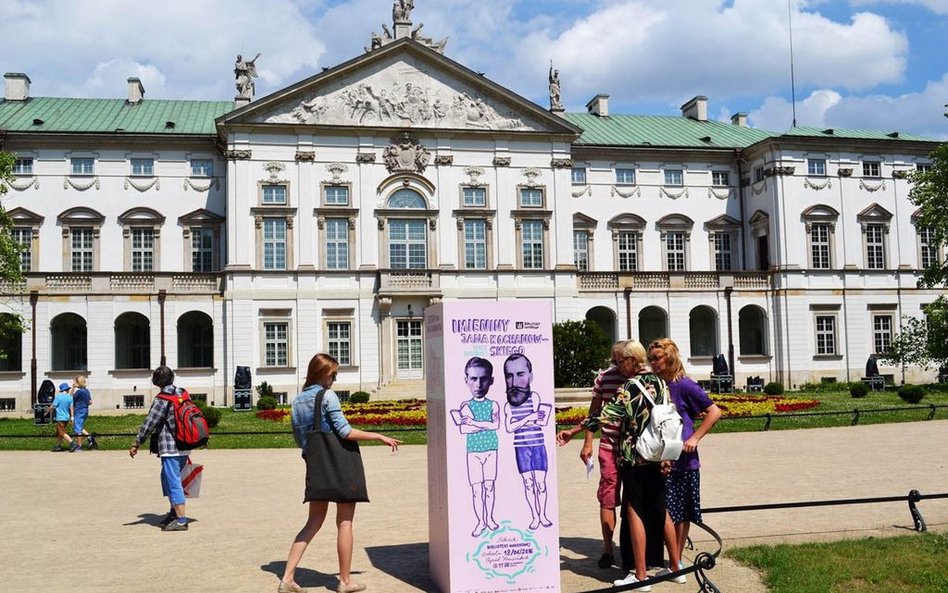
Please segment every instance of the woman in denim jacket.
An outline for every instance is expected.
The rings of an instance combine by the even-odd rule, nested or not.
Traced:
[[[303,391],[294,399],[292,407],[292,422],[294,437],[300,448],[306,448],[306,433],[315,427],[314,409],[316,397],[323,391],[322,405],[319,416],[321,431],[335,431],[341,438],[364,441],[380,441],[396,451],[401,441],[381,434],[359,430],[351,427],[342,412],[338,396],[330,389],[337,376],[338,362],[331,356],[321,353],[315,355],[310,361]],[[321,527],[327,515],[329,500],[304,500],[310,504],[307,522],[295,537],[290,549],[284,573],[278,588],[278,593],[301,593],[306,591],[294,581],[295,571],[308,545]],[[365,589],[365,585],[354,582],[350,577],[353,544],[352,525],[356,502],[344,503],[336,503],[337,549],[339,564],[339,578],[338,593],[354,593]]]

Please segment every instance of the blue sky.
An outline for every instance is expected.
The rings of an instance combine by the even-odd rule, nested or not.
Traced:
[[[793,21],[797,125],[896,130],[948,140],[948,42],[948,0],[789,0],[759,0],[417,0],[412,20],[433,38],[449,37],[446,55],[541,105],[547,105],[546,76],[551,58],[561,74],[566,109],[579,112],[596,93],[608,93],[613,113],[676,114],[681,104],[698,94],[708,96],[711,117],[727,119],[735,112],[747,112],[752,126],[783,132],[791,126],[788,19]],[[33,96],[125,97],[127,77],[142,78],[148,98],[231,99],[234,94],[232,67],[236,54],[253,55],[260,51],[258,98],[362,53],[372,31],[391,21],[391,0],[26,0],[4,0],[0,5],[0,69],[30,75]]]

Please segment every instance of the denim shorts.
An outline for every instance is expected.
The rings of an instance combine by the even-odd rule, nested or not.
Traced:
[[[185,504],[185,496],[181,481],[181,471],[186,464],[188,459],[187,455],[177,456],[161,457],[161,477],[162,491],[163,495],[168,497],[171,503],[175,505],[181,504]]]
[[[73,426],[73,430],[75,435],[80,435],[84,427],[84,424],[87,418],[88,414],[88,408],[80,408],[74,410]]]

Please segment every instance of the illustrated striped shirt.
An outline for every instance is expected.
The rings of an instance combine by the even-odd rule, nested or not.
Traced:
[[[528,424],[514,431],[514,447],[517,448],[540,446],[544,444],[544,440],[542,427],[535,424]],[[539,395],[535,392],[531,392],[530,396],[519,406],[510,405],[511,419],[516,422],[535,412],[534,396],[539,400]]]

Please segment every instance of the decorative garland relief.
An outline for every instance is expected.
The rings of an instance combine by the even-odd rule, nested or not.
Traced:
[[[824,190],[822,189],[832,188],[831,179],[827,177],[822,183],[816,183],[812,181],[808,178],[804,179],[804,186],[811,189],[818,190]]]
[[[149,190],[154,186],[156,190],[160,190],[160,182],[158,178],[153,178],[149,183],[141,184],[136,183],[132,178],[125,177],[124,188],[126,191],[130,186],[132,187],[140,192],[144,192]]]
[[[641,187],[637,186],[630,191],[624,192],[616,186],[612,186],[610,193],[613,197],[617,195],[622,198],[641,197]]]
[[[869,192],[875,192],[881,190],[885,190],[886,185],[884,180],[880,181],[877,185],[872,185],[868,184],[863,180],[861,178],[859,185],[860,188]]]
[[[677,192],[670,191],[664,187],[660,188],[660,193],[665,196],[672,199],[677,199],[683,197],[688,197],[689,193],[688,188],[684,188]]]
[[[68,177],[65,177],[63,185],[63,189],[68,189],[70,186],[74,189],[80,191],[86,191],[94,186],[96,190],[100,190],[100,181],[98,177],[91,179],[88,183],[84,184],[79,183]]]
[[[31,187],[35,187],[35,189],[39,189],[40,187],[39,177],[34,177],[29,179],[24,183],[20,182],[18,184],[16,180],[8,182],[7,181],[7,185],[13,189],[19,191],[25,191]]]
[[[186,192],[189,189],[199,192],[208,192],[212,187],[219,190],[219,180],[215,179],[211,181],[205,185],[197,185],[190,179],[185,179],[183,187]]]

